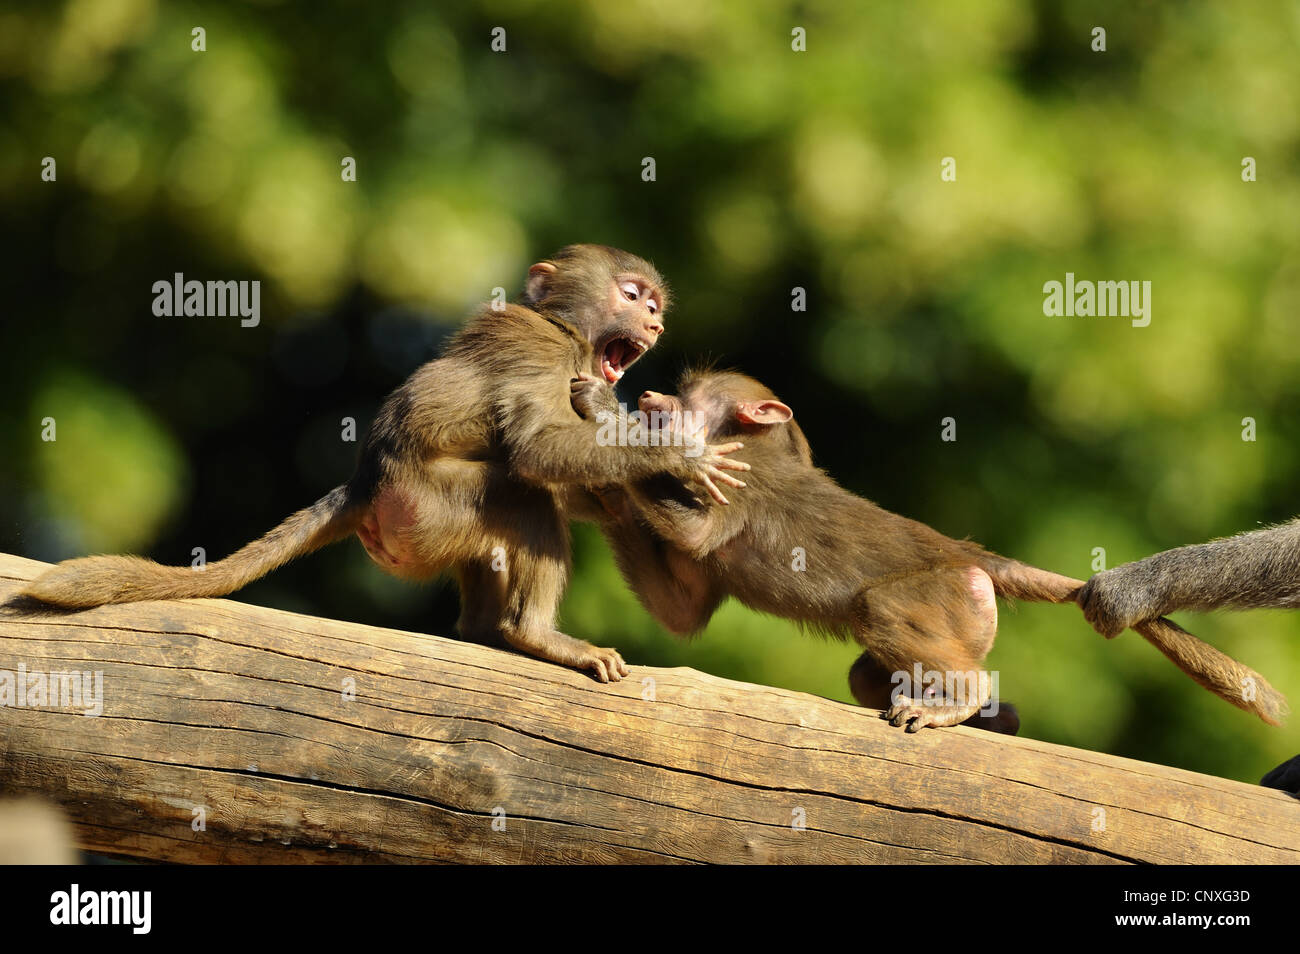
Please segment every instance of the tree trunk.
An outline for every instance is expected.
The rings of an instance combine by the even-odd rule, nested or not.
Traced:
[[[686,669],[637,668],[618,685],[601,685],[584,674],[511,653],[436,637],[310,617],[223,600],[148,602],[65,613],[9,600],[44,564],[0,553],[0,688],[26,683],[0,710],[0,790],[53,798],[71,816],[79,846],[88,851],[169,862],[685,862],[1300,863],[1300,804],[1281,792],[1156,765],[968,729],[929,729],[911,736],[882,722],[874,712],[791,691],[729,681]],[[102,673],[102,713],[96,716],[93,690],[78,701],[32,695],[48,673]]]

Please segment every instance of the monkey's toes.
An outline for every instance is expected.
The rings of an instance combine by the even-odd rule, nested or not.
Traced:
[[[977,712],[981,706],[945,704],[934,704],[928,701],[901,698],[891,706],[884,716],[895,727],[906,727],[907,732],[914,733],[925,727],[944,727],[959,724]]]
[[[928,707],[920,706],[912,699],[900,699],[891,706],[884,714],[884,718],[888,720],[891,726],[898,727],[906,726],[906,731],[915,732],[929,724],[926,718]]]
[[[594,648],[587,666],[601,683],[618,682],[630,672],[617,650],[601,648]]]

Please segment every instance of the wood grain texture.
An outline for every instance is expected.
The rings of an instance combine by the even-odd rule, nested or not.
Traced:
[[[965,729],[928,730],[909,736],[865,710],[804,694],[721,679],[691,670],[639,667],[620,685],[600,685],[582,674],[515,654],[441,638],[321,619],[218,599],[140,603],[76,612],[45,612],[9,600],[44,564],[0,553],[0,672],[102,671],[103,715],[56,707],[0,706],[0,792],[44,794],[70,813],[80,846],[90,851],[171,862],[355,862],[1192,863],[1300,863],[1300,803],[1281,792],[1112,756]],[[203,810],[206,830],[192,830],[197,807]]]

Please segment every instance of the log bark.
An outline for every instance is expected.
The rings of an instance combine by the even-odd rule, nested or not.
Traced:
[[[637,668],[618,685],[601,685],[583,674],[516,654],[447,639],[294,614],[225,600],[150,602],[57,613],[10,599],[44,564],[0,553],[0,680],[71,671],[102,672],[102,715],[26,697],[0,708],[0,792],[44,795],[64,806],[86,851],[167,862],[445,862],[1300,863],[1300,805],[1285,793],[1162,766],[963,728],[904,734],[866,710],[809,695],[722,679],[687,669]]]

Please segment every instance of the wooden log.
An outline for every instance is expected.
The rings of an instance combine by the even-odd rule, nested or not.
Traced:
[[[222,600],[151,602],[56,613],[10,599],[44,564],[0,553],[0,680],[38,682],[41,674],[78,671],[102,674],[102,715],[28,695],[0,708],[0,791],[43,795],[62,804],[85,851],[171,862],[644,862],[1299,863],[1300,806],[1285,793],[1176,769],[1035,741],[960,728],[905,734],[866,710],[800,693],[730,681],[686,669],[637,668],[617,686],[521,655],[441,638],[316,618]]]

